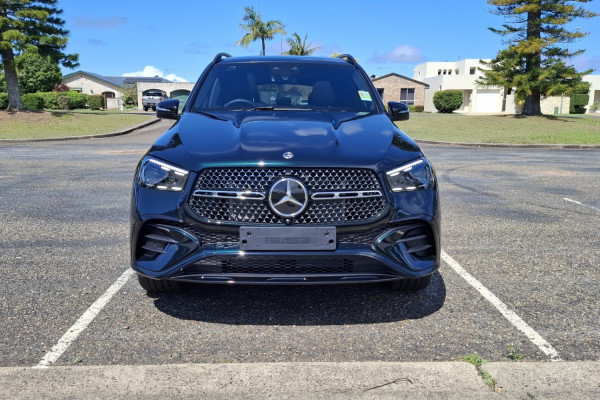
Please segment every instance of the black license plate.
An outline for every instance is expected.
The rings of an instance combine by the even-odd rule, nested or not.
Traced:
[[[277,250],[281,251],[300,250],[336,250],[336,227],[240,227],[240,249],[246,251],[272,251]]]

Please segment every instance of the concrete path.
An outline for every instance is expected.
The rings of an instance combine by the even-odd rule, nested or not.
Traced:
[[[475,367],[465,362],[409,363],[364,362],[359,363],[242,363],[220,364],[183,364],[152,366],[139,366],[53,367],[44,369],[26,368],[0,368],[0,399],[58,399],[71,398],[84,399],[107,398],[152,399],[179,398],[238,399],[331,399],[365,398],[392,399],[475,399],[494,398],[527,399],[600,399],[600,362],[539,362],[531,363],[497,362],[487,363],[482,366],[496,381],[495,387],[486,385]]]

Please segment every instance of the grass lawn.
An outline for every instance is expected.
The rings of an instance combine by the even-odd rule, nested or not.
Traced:
[[[508,115],[479,115],[411,113],[409,121],[396,122],[398,127],[414,139],[454,142],[529,144],[600,144],[600,115],[570,115],[531,117]]]
[[[148,120],[153,116],[147,115],[137,115],[128,113],[99,111],[95,112],[64,111],[50,112],[12,112],[0,111],[0,139],[21,139],[62,137],[92,135],[107,133],[122,130]]]

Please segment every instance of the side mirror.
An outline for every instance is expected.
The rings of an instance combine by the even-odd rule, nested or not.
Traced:
[[[388,102],[388,110],[389,108],[388,114],[393,121],[403,121],[409,119],[409,110],[408,105],[398,102]]]
[[[178,119],[179,117],[178,113],[179,105],[179,99],[170,99],[169,100],[165,100],[158,103],[156,107],[156,115],[158,118],[173,119]]]

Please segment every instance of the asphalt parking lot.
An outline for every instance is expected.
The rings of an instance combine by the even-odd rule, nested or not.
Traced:
[[[480,292],[445,261],[427,290],[414,294],[393,293],[375,285],[299,287],[252,287],[198,286],[176,295],[149,297],[130,275],[58,356],[53,365],[139,365],[189,363],[332,361],[451,361],[473,352],[490,361],[507,361],[507,345],[528,361],[600,361],[600,310],[597,299],[600,292],[600,150],[574,150],[482,148],[424,145],[423,149],[435,165],[442,192],[443,222],[443,247],[445,254],[489,292],[517,318],[504,317],[494,301]],[[35,367],[82,316],[129,268],[128,221],[131,181],[137,161],[169,123],[161,122],[128,135],[109,138],[62,142],[0,144],[0,278],[4,286],[0,294],[0,367]],[[543,350],[546,342],[556,353],[555,357]],[[521,321],[531,330],[525,333]]]

